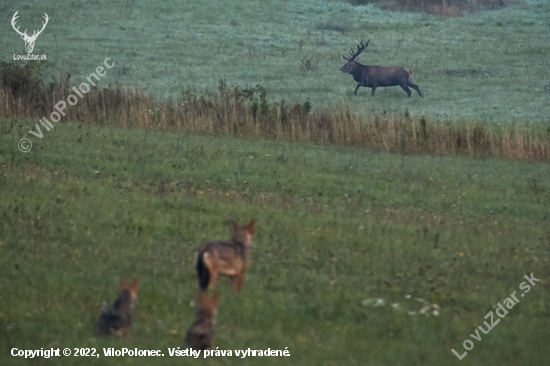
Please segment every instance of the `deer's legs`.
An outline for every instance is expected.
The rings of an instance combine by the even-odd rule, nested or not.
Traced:
[[[407,87],[409,86],[406,86],[400,85],[405,92],[407,93],[408,97],[411,97],[411,90]]]
[[[415,84],[411,82],[409,82],[408,85],[409,86],[416,90],[420,96],[420,97],[424,97],[423,96],[418,86]]]

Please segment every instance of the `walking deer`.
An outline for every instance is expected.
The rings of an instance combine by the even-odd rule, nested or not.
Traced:
[[[423,96],[418,86],[410,81],[411,73],[409,69],[402,67],[369,66],[361,64],[356,59],[368,45],[369,41],[365,42],[361,41],[357,47],[357,51],[350,50],[349,54],[342,57],[348,62],[339,70],[345,73],[351,74],[358,83],[354,93],[357,96],[357,91],[360,86],[372,88],[372,96],[374,96],[377,87],[394,86],[400,86],[407,94],[410,98],[411,92],[410,87],[416,90],[421,98]]]

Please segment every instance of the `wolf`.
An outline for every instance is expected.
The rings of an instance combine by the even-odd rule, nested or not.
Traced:
[[[127,282],[121,279],[119,283],[118,297],[113,305],[110,309],[106,309],[108,304],[104,303],[103,310],[97,325],[98,330],[101,335],[108,335],[113,334],[122,335],[126,335],[130,330],[135,313],[135,309],[137,301],[137,294],[139,287],[139,281]]]
[[[198,305],[195,320],[188,330],[186,336],[186,340],[187,346],[195,350],[203,350],[211,348],[216,320],[219,297],[218,294],[208,297],[205,292],[199,290],[198,299]]]
[[[249,257],[249,250],[253,243],[254,228],[255,220],[253,219],[246,225],[241,226],[237,222],[233,222],[233,235],[230,241],[217,241],[204,243],[196,249],[196,267],[200,289],[205,291],[214,286],[220,274],[228,276],[232,283],[234,289],[239,293],[241,292],[244,275],[246,271]]]

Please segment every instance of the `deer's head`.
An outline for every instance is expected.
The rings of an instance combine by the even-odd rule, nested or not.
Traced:
[[[24,32],[20,32],[18,26],[17,29],[15,24],[16,20],[19,16],[17,10],[13,17],[11,23],[13,28],[17,33],[21,35],[22,38],[25,42],[25,47],[28,54],[32,53],[35,43],[36,39],[44,29],[46,26],[48,22],[48,17],[46,13],[44,17],[45,21],[41,30],[39,31],[35,30],[32,35],[33,36],[28,36],[26,33],[26,28]]]
[[[350,50],[347,56],[345,55],[342,57],[348,62],[339,70],[341,71],[349,74],[353,72],[356,68],[358,64],[358,60],[357,58],[361,53],[368,45],[369,41],[363,42],[365,41],[361,41],[357,47],[357,51]]]

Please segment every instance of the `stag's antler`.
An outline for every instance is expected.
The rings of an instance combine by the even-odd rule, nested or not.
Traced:
[[[38,36],[45,28],[47,24],[49,19],[46,13],[45,13],[44,17],[45,21],[45,23],[43,23],[43,26],[41,30],[36,33],[37,31],[35,30],[33,34],[30,38],[34,38],[38,37]]]
[[[26,29],[25,32],[23,33],[19,31],[19,27],[16,28],[15,24],[16,20],[19,16],[18,15],[18,11],[16,11],[16,12],[12,18],[11,24],[14,30],[18,33],[23,37],[29,37],[26,34]]]
[[[17,10],[13,17],[11,23],[14,30],[18,33],[25,39],[36,39],[40,33],[44,30],[47,24],[49,19],[46,13],[45,14],[44,19],[45,17],[45,23],[43,23],[43,28],[39,31],[35,30],[32,36],[28,36],[26,33],[27,29],[26,28],[24,32],[19,32],[19,27],[16,28],[16,27],[15,23],[17,18],[19,17],[18,12]]]
[[[368,46],[369,40],[367,40],[366,43],[363,41],[361,41],[357,47],[357,51],[355,52],[352,51],[354,50],[350,50],[348,56],[345,56],[344,54],[343,58],[348,61],[352,61],[363,52],[364,49]]]

